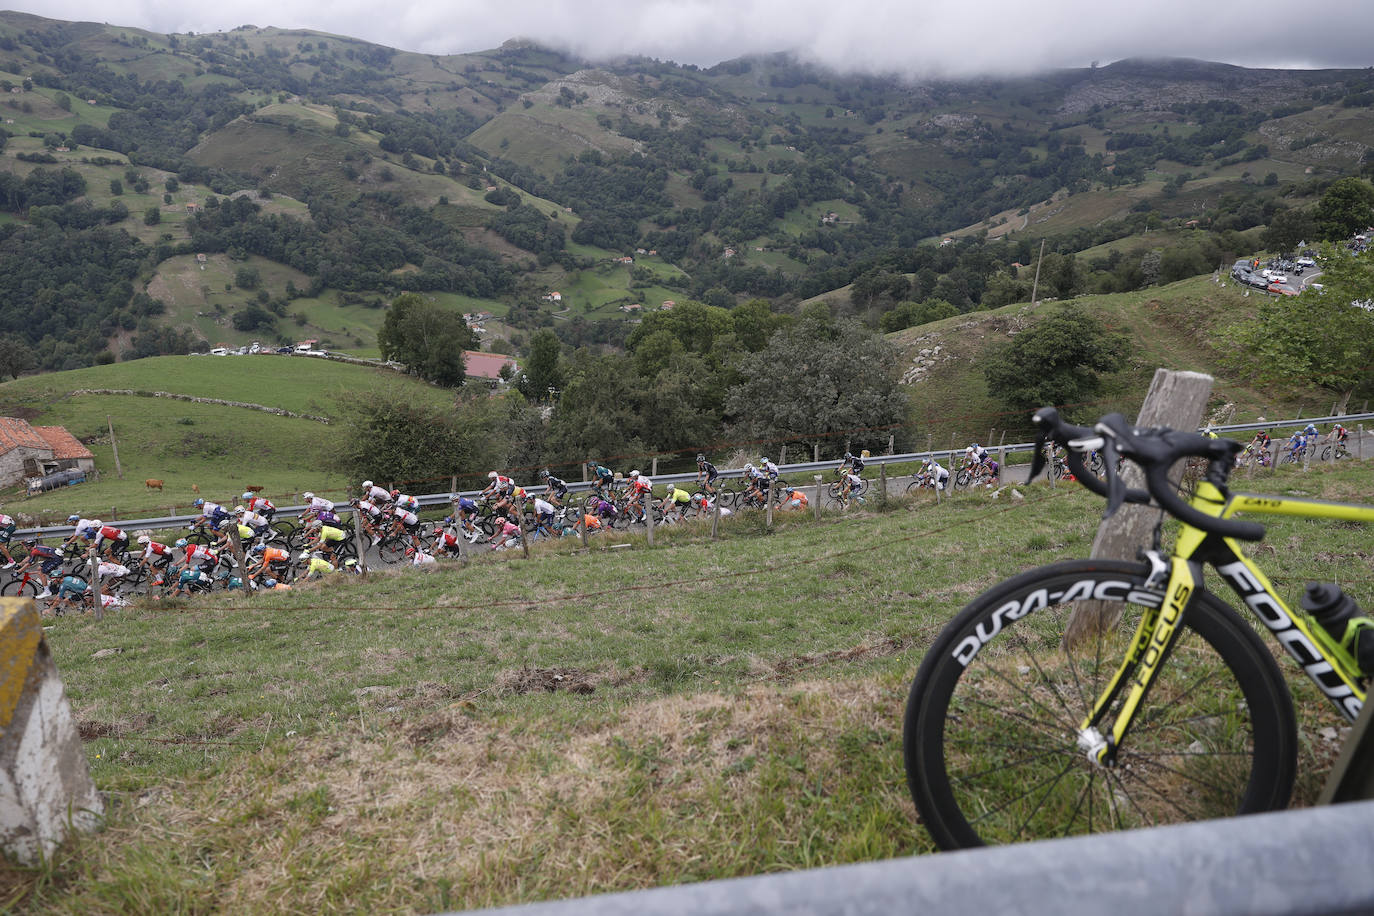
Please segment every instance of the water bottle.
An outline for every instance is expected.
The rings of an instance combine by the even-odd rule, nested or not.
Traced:
[[[1367,675],[1374,672],[1374,621],[1364,615],[1353,599],[1335,583],[1308,583],[1301,601],[1302,608],[1355,660],[1361,671]]]

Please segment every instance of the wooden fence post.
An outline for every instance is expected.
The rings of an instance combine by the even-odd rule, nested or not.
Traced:
[[[819,443],[813,443],[813,462],[819,462]]]
[[[1362,423],[1358,426],[1357,449],[1357,458],[1363,461],[1363,450],[1364,428]]]
[[[646,490],[642,497],[642,502],[647,538],[647,543],[649,547],[653,547],[654,543],[654,523],[652,507],[652,494],[651,490]]]
[[[711,537],[712,541],[717,540],[718,536],[721,502],[721,492],[719,487],[712,501],[712,516]]]
[[[816,473],[813,477],[815,484],[815,491],[813,503],[813,510],[815,519],[819,521],[821,513],[822,475]]]
[[[517,504],[515,506],[517,525],[519,529],[523,551],[523,555],[525,559],[529,559],[529,538],[525,526],[524,506]]]
[[[97,621],[103,620],[103,605],[100,595],[100,581],[99,556],[96,547],[92,546],[89,551],[89,557],[90,571],[87,584],[92,591],[94,616]]]
[[[1135,424],[1139,427],[1167,427],[1191,431],[1199,428],[1214,378],[1203,373],[1157,369]],[[1095,559],[1135,559],[1138,548],[1147,543],[1158,518],[1158,509],[1124,503],[1114,515],[1100,524],[1090,556]],[[1088,634],[1101,632],[1115,625],[1121,608],[1115,603],[1091,601],[1078,604],[1074,609],[1067,624],[1064,639],[1065,645],[1071,645]],[[1143,474],[1136,464],[1127,461],[1121,472],[1127,487],[1144,487]]]
[[[245,562],[238,530],[239,521],[237,516],[227,519],[230,548],[238,567],[240,577],[245,576]]]
[[[895,434],[890,434],[889,437],[888,451],[888,455],[895,455]]]
[[[651,459],[651,470],[650,477],[656,477],[658,473],[658,456],[653,456]]]
[[[773,507],[776,495],[777,480],[772,480],[765,494],[765,502],[766,528],[771,529],[773,525]]]
[[[787,448],[786,444],[781,446],[780,452],[779,465],[784,467],[786,464]]]
[[[884,508],[886,507],[887,497],[888,493],[887,488],[886,463],[879,463],[879,505]]]
[[[585,507],[578,507],[579,519],[578,526],[580,529],[580,535],[583,548],[588,548],[589,544],[589,537],[587,521],[588,512]]]
[[[364,510],[356,507],[353,512],[353,532],[359,572],[365,579],[368,570],[365,558],[366,545],[362,533],[361,514]]]

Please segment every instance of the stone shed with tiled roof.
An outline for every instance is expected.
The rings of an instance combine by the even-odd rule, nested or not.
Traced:
[[[21,419],[0,416],[0,488],[21,485],[26,478],[39,477],[58,470],[77,468],[89,473],[95,471],[94,454],[61,426],[35,427]]]

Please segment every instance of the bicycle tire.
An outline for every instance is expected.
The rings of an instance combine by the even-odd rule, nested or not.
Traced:
[[[393,536],[384,539],[376,545],[379,557],[385,564],[392,565],[405,559],[405,551],[409,544],[405,538]]]
[[[955,486],[961,489],[970,487],[972,480],[972,473],[969,469],[965,468],[958,471],[955,480]]]
[[[1097,766],[1077,743],[1078,725],[1122,660],[1144,606],[1124,600],[1138,595],[1148,573],[1147,565],[1120,561],[1073,560],[1034,569],[1001,583],[972,601],[943,630],[924,659],[910,690],[904,725],[904,754],[908,785],[922,821],[939,847],[954,849],[1272,810],[1287,805],[1296,769],[1297,735],[1291,696],[1273,657],[1255,632],[1225,602],[1200,589],[1186,609],[1176,642],[1138,711],[1113,768]],[[1086,590],[1115,602],[1126,612],[1120,625],[1067,653],[1060,642],[1072,603],[1061,596]],[[1099,727],[1105,735],[1121,701],[1117,699]]]
[[[34,578],[25,579],[15,578],[4,584],[0,589],[0,595],[7,597],[36,597],[40,590],[38,581]]]

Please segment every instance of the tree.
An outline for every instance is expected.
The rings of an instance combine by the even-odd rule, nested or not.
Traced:
[[[1322,290],[1309,289],[1298,296],[1262,297],[1253,316],[1227,334],[1234,362],[1261,380],[1288,385],[1317,384],[1339,395],[1341,411],[1355,392],[1374,393],[1374,376],[1368,369],[1370,354],[1374,352],[1374,314],[1370,305],[1374,282],[1374,258],[1353,256],[1334,246],[1324,246]]]
[[[460,387],[465,381],[464,350],[478,348],[477,338],[460,315],[437,306],[414,292],[400,295],[393,301],[376,339],[384,359],[401,361],[422,378],[447,387]]]
[[[869,438],[886,440],[887,432],[876,432],[906,421],[909,406],[905,391],[897,382],[899,359],[897,348],[853,319],[834,320],[811,310],[796,324],[775,333],[766,348],[743,359],[739,368],[741,382],[731,389],[726,400],[726,415],[734,418],[736,432],[753,438],[805,440],[819,443],[840,434],[864,438],[863,431],[873,430]]]
[[[1312,215],[1305,210],[1294,208],[1277,211],[1261,235],[1261,244],[1271,252],[1293,252],[1301,242],[1316,240],[1317,235],[1317,224]]]
[[[331,467],[357,481],[368,478],[390,481],[422,480],[449,475],[473,465],[475,440],[481,431],[459,417],[451,407],[425,403],[416,399],[412,387],[391,382],[378,387],[355,390],[347,398],[339,399],[338,435],[331,438],[331,447],[323,451]]]
[[[161,220],[161,211],[157,206],[147,208],[145,212],[144,217],[144,224],[148,226],[154,226],[160,224]]]
[[[1367,182],[1355,177],[1345,177],[1334,182],[1323,195],[1317,205],[1314,216],[1322,238],[1331,241],[1340,241],[1360,232],[1374,221],[1374,188]]]
[[[532,401],[542,401],[550,398],[549,388],[560,389],[564,386],[560,368],[561,344],[556,334],[548,328],[542,328],[533,334],[530,341],[529,356],[525,366],[525,373],[520,387],[523,394]]]
[[[1017,334],[1010,342],[985,356],[983,370],[990,394],[1013,410],[1028,411],[1047,405],[1061,406],[1079,404],[1093,400],[1101,389],[1100,373],[1117,370],[1129,350],[1129,342],[1124,336],[1111,333],[1092,316],[1075,303],[1064,303],[1030,328]]]
[[[30,369],[36,365],[36,361],[30,348],[20,339],[10,336],[0,337],[0,375],[8,375],[16,380],[21,373]]]

